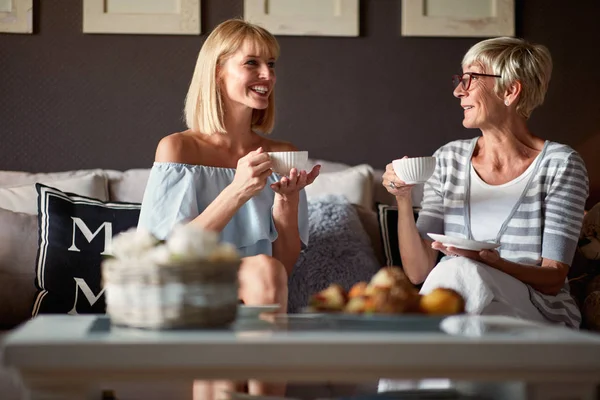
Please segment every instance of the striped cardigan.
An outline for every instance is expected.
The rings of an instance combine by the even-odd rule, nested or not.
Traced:
[[[588,178],[584,163],[578,153],[568,146],[554,142],[546,141],[524,191],[499,231],[496,240],[502,245],[498,248],[501,257],[512,262],[540,266],[543,257],[571,265],[573,259],[583,219],[585,202],[588,195]],[[422,237],[430,240],[426,233],[437,233],[472,239],[471,223],[485,223],[485,221],[470,221],[470,175],[471,159],[478,138],[450,142],[436,151],[434,155],[437,159],[435,172],[425,185],[422,206],[417,223],[417,227]],[[577,328],[581,321],[581,315],[566,283],[557,296],[545,295],[528,286],[531,301],[549,321]]]

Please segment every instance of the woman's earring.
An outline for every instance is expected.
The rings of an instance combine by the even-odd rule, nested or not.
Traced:
[[[506,99],[504,102],[505,105],[508,106],[509,106],[510,102],[509,104],[509,100]]]

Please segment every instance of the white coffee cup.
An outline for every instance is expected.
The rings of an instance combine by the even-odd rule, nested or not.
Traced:
[[[306,169],[308,161],[308,151],[289,151],[285,152],[268,152],[272,162],[272,170],[280,175],[285,176],[289,174],[291,169],[295,168],[299,171]]]
[[[407,184],[418,184],[423,183],[429,179],[435,170],[436,162],[436,157],[413,157],[411,158],[405,158],[393,160],[392,163],[394,171],[399,178]]]

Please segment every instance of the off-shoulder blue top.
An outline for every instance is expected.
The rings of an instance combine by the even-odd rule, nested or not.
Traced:
[[[235,169],[176,163],[154,162],[144,194],[138,226],[151,232],[160,239],[165,239],[176,224],[189,222],[202,213],[221,191],[233,181]],[[276,182],[281,178],[274,172],[269,178],[264,189],[244,204],[225,227],[221,233],[221,240],[233,244],[243,257],[261,254],[272,255],[272,242],[277,239],[277,232],[273,221],[272,210],[275,194],[269,185]],[[308,243],[308,211],[306,194],[303,189],[300,194],[300,200],[298,217],[300,238],[304,248]]]

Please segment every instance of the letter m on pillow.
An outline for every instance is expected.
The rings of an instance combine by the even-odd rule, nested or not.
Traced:
[[[101,298],[104,292],[104,288],[102,288],[98,295],[95,295],[84,279],[80,278],[74,278],[75,284],[76,282],[75,296],[73,304],[73,308],[67,314],[74,315],[78,314],[77,310],[78,296],[79,291],[81,291],[85,297],[88,302],[90,306],[94,306],[97,301]]]
[[[80,252],[75,243],[76,235],[76,231],[78,227],[79,229],[89,244],[98,234],[98,233],[104,229],[104,250],[99,254],[105,255],[109,254],[107,249],[110,249],[110,242],[112,239],[112,223],[108,222],[104,222],[96,231],[92,233],[92,232],[81,218],[71,217],[73,221],[73,228],[72,243],[68,250],[73,251]]]
[[[101,264],[103,258],[109,255],[111,240],[114,235],[137,225],[140,208],[140,203],[128,203],[106,202],[61,191],[41,184],[36,184],[38,195],[38,253],[36,263],[36,284],[38,291],[32,310],[32,316],[42,313],[61,313],[70,314],[105,313],[104,289],[101,283]]]

